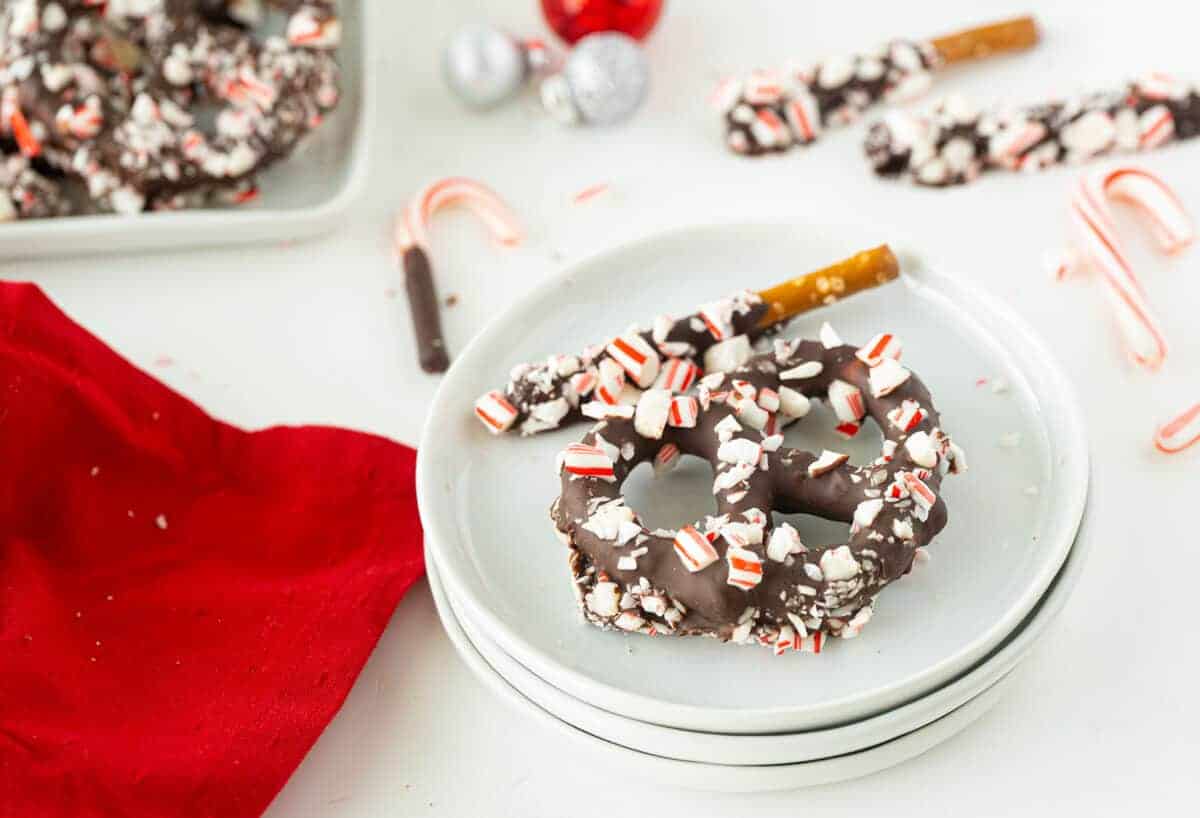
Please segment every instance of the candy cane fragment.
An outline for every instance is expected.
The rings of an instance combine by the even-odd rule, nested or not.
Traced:
[[[1154,442],[1156,448],[1160,451],[1167,454],[1177,454],[1200,442],[1200,403],[1197,403],[1178,416],[1164,424],[1156,431]]]

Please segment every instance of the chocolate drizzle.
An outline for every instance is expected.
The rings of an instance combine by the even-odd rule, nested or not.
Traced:
[[[805,341],[776,352],[757,355],[712,388],[726,391],[735,380],[750,383],[757,392],[788,387],[810,398],[824,398],[835,378],[861,390],[866,412],[883,430],[886,453],[873,463],[859,467],[846,462],[816,477],[809,473],[815,454],[783,446],[767,452],[743,483],[720,489],[720,476],[735,467],[719,458],[720,428],[739,416],[731,403],[714,398],[693,429],[667,426],[659,439],[638,434],[635,419],[610,418],[597,424],[582,441],[614,452],[614,480],[562,472],[562,493],[550,511],[558,535],[570,546],[570,565],[585,616],[597,625],[649,632],[712,636],[723,640],[771,642],[786,628],[854,636],[869,617],[878,591],[910,570],[917,549],[927,544],[947,523],[945,503],[939,498],[925,511],[908,496],[887,498],[890,485],[919,470],[929,491],[937,495],[944,470],[965,467],[961,451],[939,431],[940,418],[924,385],[914,374],[885,396],[872,395],[869,367],[855,356],[856,347]],[[623,543],[596,533],[603,530],[590,521],[612,501],[622,505],[621,484],[637,465],[651,461],[669,443],[685,454],[709,460],[717,474],[716,517],[695,526],[716,533],[713,545],[721,558],[699,572],[690,573],[674,550],[675,531],[641,531]],[[849,524],[862,503],[882,499],[882,507],[867,524],[853,528],[848,544],[794,551],[780,561],[767,558],[767,546],[774,527],[770,512],[813,514]],[[743,545],[762,559],[762,582],[748,591],[728,583],[726,526],[758,518],[762,525],[761,542]],[[592,595],[603,582],[617,586],[620,611],[596,610]],[[932,441],[938,453],[933,468],[916,463],[906,441]],[[821,373],[803,380],[780,375],[803,362],[821,362]],[[762,444],[770,436],[740,424],[732,437]],[[915,404],[921,411],[920,419],[902,430],[894,419]],[[637,548],[646,550],[633,560],[627,559]],[[795,420],[779,413],[780,424]]]

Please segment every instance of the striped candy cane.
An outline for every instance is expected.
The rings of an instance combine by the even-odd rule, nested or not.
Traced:
[[[518,244],[523,236],[518,222],[507,206],[493,191],[476,181],[459,177],[452,177],[437,181],[425,187],[396,218],[394,230],[395,249],[405,272],[405,281],[421,367],[428,372],[441,372],[448,368],[449,360],[440,323],[439,306],[428,253],[428,228],[433,215],[441,209],[454,204],[463,204],[481,219],[499,242],[510,246]]]
[[[1154,443],[1157,449],[1168,454],[1178,453],[1200,442],[1200,403],[1196,403],[1181,414],[1159,427],[1154,438]]]
[[[1163,332],[1146,301],[1144,288],[1130,264],[1117,232],[1108,199],[1132,203],[1144,218],[1161,249],[1167,252],[1176,252],[1194,239],[1191,221],[1178,199],[1163,181],[1149,172],[1137,167],[1120,167],[1102,173],[1085,175],[1080,181],[1071,200],[1071,217],[1077,233],[1081,257],[1102,273],[1106,295],[1133,358],[1137,364],[1152,371],[1159,369],[1166,359],[1167,345]]]

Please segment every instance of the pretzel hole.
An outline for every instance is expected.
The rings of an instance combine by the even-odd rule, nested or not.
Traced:
[[[784,431],[784,447],[803,449],[815,453],[826,449],[844,453],[850,456],[851,463],[862,466],[871,463],[879,457],[882,448],[883,436],[877,424],[868,416],[861,421],[861,427],[856,436],[848,440],[835,431],[839,421],[826,402],[814,400],[808,415],[788,426]]]
[[[771,515],[773,524],[776,527],[786,522],[796,529],[804,545],[810,549],[820,549],[826,546],[845,544],[850,538],[850,528],[849,524],[809,514],[788,514],[772,511]]]
[[[676,529],[696,522],[716,513],[716,504],[712,489],[714,474],[707,460],[685,454],[674,470],[656,477],[650,463],[641,463],[629,474],[622,488],[628,506],[636,512],[644,525],[651,529],[660,528]]]

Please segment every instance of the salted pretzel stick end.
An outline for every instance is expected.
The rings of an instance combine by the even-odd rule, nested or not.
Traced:
[[[846,297],[891,281],[898,277],[900,268],[897,258],[889,246],[883,245],[862,252],[829,266],[772,287],[758,294],[769,307],[759,325],[765,327],[789,319],[801,313],[833,303]]]
[[[1040,35],[1036,22],[1030,15],[1015,18],[965,30],[934,38],[931,42],[946,64],[982,58],[1005,52],[1023,50],[1031,47],[1039,41]]]

